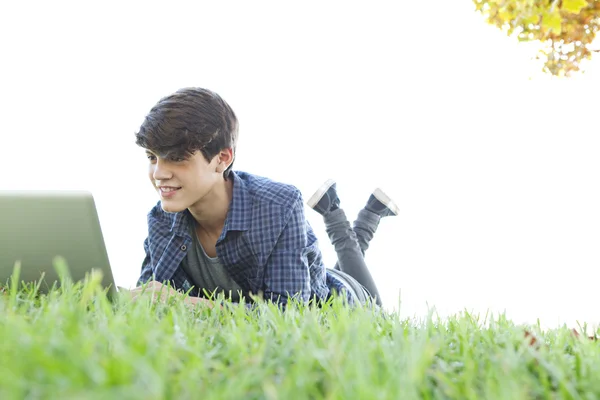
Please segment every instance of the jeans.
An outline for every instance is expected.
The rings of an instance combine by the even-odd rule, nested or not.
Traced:
[[[365,288],[369,296],[375,299],[377,305],[382,305],[380,296],[378,290],[365,262],[364,255],[377,228],[381,217],[373,212],[363,209],[359,212],[357,218],[352,227],[347,219],[343,209],[337,209],[324,216],[325,228],[337,254],[338,260],[334,268],[348,275]]]

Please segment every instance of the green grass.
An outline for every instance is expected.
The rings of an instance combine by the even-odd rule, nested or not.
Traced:
[[[225,309],[191,308],[177,300],[168,305],[152,303],[149,297],[133,303],[122,296],[110,303],[100,290],[97,277],[92,277],[83,285],[68,285],[39,297],[30,289],[17,290],[14,285],[0,297],[0,399],[376,399],[593,399],[600,398],[600,350],[594,341],[575,339],[566,328],[543,332],[530,327],[544,344],[538,350],[526,344],[522,326],[516,326],[502,316],[484,319],[465,313],[443,320],[432,317],[422,321],[407,319],[362,308],[350,309],[337,300],[320,309],[301,306],[290,307],[284,314],[270,304],[260,304],[256,310],[246,311],[242,306]]]

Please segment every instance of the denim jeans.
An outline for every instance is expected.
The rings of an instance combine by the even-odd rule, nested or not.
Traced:
[[[352,227],[346,217],[345,212],[341,209],[337,209],[324,216],[325,228],[337,254],[338,261],[334,267],[334,269],[348,275],[355,280],[367,291],[367,295],[375,299],[377,305],[382,305],[380,296],[378,290],[365,262],[364,255],[377,228],[381,217],[374,213],[364,209],[359,212],[357,218]],[[359,301],[361,297],[359,293]]]

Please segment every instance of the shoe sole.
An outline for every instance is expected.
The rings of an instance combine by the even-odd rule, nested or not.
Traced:
[[[399,208],[390,197],[383,192],[380,188],[378,188],[374,190],[373,195],[383,204],[395,215],[399,215]]]
[[[323,196],[335,182],[333,179],[328,179],[311,197],[307,202],[307,203],[310,208],[314,208],[318,203]]]

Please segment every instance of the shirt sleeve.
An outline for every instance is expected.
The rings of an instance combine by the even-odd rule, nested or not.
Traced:
[[[149,240],[147,237],[144,241],[145,258],[142,264],[141,273],[136,286],[140,286],[144,283],[150,281],[153,277],[153,272],[150,255],[149,246]]]
[[[302,197],[300,193],[291,210],[283,219],[284,223],[282,231],[278,237],[272,252],[266,263],[264,279],[264,298],[285,306],[289,297],[298,299],[303,302],[308,302],[311,294],[310,274],[308,256],[309,249],[306,222]]]

